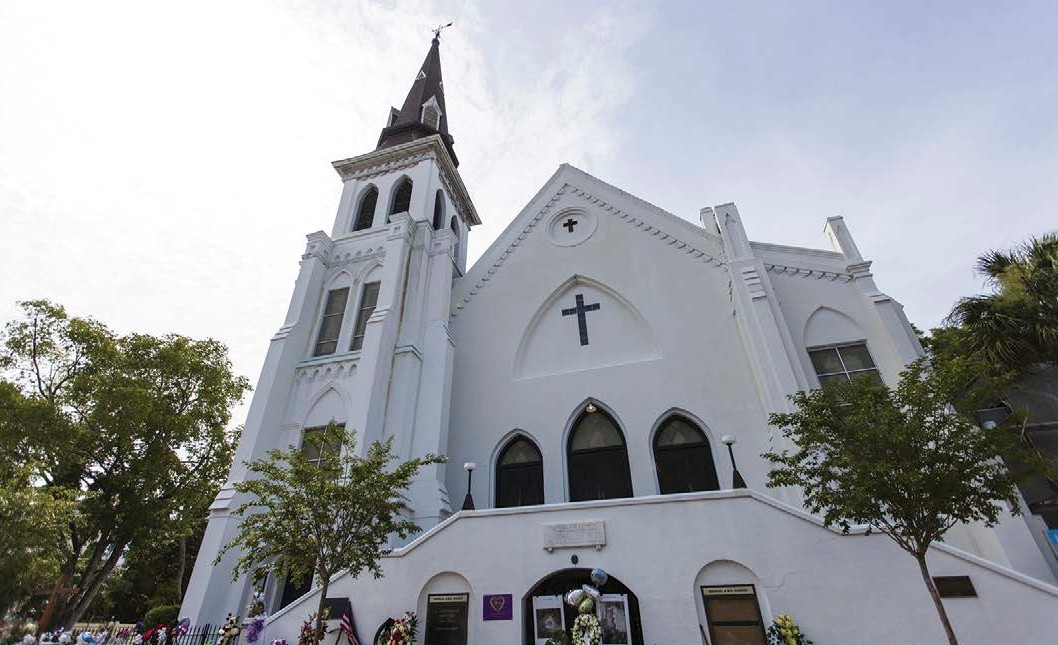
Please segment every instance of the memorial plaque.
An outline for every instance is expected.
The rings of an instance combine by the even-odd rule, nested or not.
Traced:
[[[564,523],[544,524],[544,549],[550,552],[556,548],[572,548],[590,546],[600,550],[606,543],[605,530],[605,523],[601,520]]]
[[[469,594],[432,594],[428,596],[428,601],[424,645],[466,645],[468,636],[468,618]]]

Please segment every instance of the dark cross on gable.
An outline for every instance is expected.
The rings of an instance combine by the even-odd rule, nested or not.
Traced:
[[[567,228],[568,233],[572,233],[574,228],[579,222],[571,218],[568,218],[567,221],[562,224],[563,227]]]
[[[600,310],[600,303],[595,303],[585,306],[583,295],[577,294],[575,297],[576,307],[572,308],[562,309],[562,316],[576,315],[578,322],[580,345],[585,346],[589,344],[586,321],[586,312]]]

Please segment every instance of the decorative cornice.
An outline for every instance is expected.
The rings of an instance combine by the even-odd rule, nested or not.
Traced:
[[[303,362],[296,367],[294,375],[295,380],[309,382],[324,379],[346,378],[355,373],[357,363],[361,353],[357,351],[320,359],[312,359]]]
[[[767,271],[779,275],[793,276],[821,280],[837,281],[847,283],[853,279],[853,275],[842,272],[831,271],[765,263],[764,265]]]
[[[386,252],[383,246],[358,250],[354,253],[350,252],[341,253],[335,252],[327,263],[327,268],[336,268],[345,266],[352,262],[360,261],[384,257]]]
[[[686,253],[703,262],[718,267],[726,266],[723,261],[670,234],[664,232],[660,229],[647,223],[643,220],[617,208],[603,200],[582,189],[571,186],[573,194],[581,197],[593,204],[614,215],[655,238]]]
[[[457,304],[452,314],[454,318],[485,285],[546,215],[551,211],[555,204],[562,196],[569,194],[582,198],[597,207],[669,246],[681,251],[704,263],[720,267],[726,266],[723,261],[680,239],[618,208],[599,197],[566,182],[529,221],[515,239],[493,263],[477,282]]]
[[[373,151],[364,155],[333,162],[332,165],[344,181],[352,179],[364,179],[385,174],[416,165],[426,159],[434,160],[441,169],[440,174],[444,188],[466,222],[471,226],[481,224],[480,219],[468,192],[440,136],[435,135],[395,146]]]

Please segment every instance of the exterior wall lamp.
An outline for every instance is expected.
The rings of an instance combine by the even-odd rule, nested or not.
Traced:
[[[738,441],[734,435],[724,435],[721,439],[722,443],[726,445],[728,449],[733,471],[732,489],[747,488],[746,482],[738,470],[736,465],[732,446]]]
[[[476,467],[476,463],[472,462],[466,462],[463,467],[467,472],[468,476],[467,491],[461,510],[475,510],[475,507],[471,492],[472,474]]]

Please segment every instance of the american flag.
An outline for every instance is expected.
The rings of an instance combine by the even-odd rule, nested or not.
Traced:
[[[347,605],[346,609],[340,621],[340,629],[346,636],[348,645],[361,645],[356,632],[357,632],[354,619],[353,620],[351,605]]]

